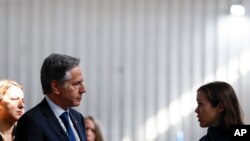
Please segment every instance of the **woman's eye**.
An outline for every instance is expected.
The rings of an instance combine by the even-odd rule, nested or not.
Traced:
[[[11,100],[18,100],[20,98],[11,98]]]
[[[197,102],[198,107],[199,106],[203,104],[201,102]]]

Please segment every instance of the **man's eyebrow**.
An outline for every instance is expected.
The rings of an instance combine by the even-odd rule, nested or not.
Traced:
[[[82,83],[84,81],[82,80],[77,80],[73,81],[73,83]]]

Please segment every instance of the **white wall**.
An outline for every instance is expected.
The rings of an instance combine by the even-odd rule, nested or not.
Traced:
[[[84,99],[81,106],[77,108],[84,115],[93,115],[100,122],[106,141],[174,141],[183,136],[185,141],[192,141],[197,140],[206,132],[199,127],[194,110],[196,103],[196,89],[206,82],[217,80],[227,81],[234,86],[246,116],[246,122],[250,123],[250,110],[247,104],[249,98],[250,68],[249,62],[250,58],[250,29],[249,22],[250,1],[242,0],[247,12],[245,17],[229,17],[230,0],[0,0],[0,79],[13,79],[24,85],[26,106],[27,110],[36,105],[43,97],[40,84],[40,69],[43,59],[53,52],[62,53],[75,56],[81,58],[81,66],[84,73],[88,92],[84,95]]]

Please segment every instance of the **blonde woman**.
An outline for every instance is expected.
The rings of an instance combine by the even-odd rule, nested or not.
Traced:
[[[14,141],[15,134],[14,132],[15,124],[20,117],[24,114],[24,97],[23,88],[21,85],[14,81],[8,80],[2,80],[4,81],[0,81],[0,141]]]

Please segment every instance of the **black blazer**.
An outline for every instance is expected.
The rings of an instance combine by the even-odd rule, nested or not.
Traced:
[[[209,127],[207,133],[208,134],[204,136],[198,141],[230,141],[230,136],[229,132],[220,127]]]
[[[33,108],[25,113],[18,121],[15,133],[15,141],[69,141],[67,135],[63,129],[61,125],[48,104],[45,98],[44,97],[43,101]],[[85,130],[84,119],[82,115],[74,109],[70,108],[69,111],[71,119],[81,141],[86,141],[86,135]]]

